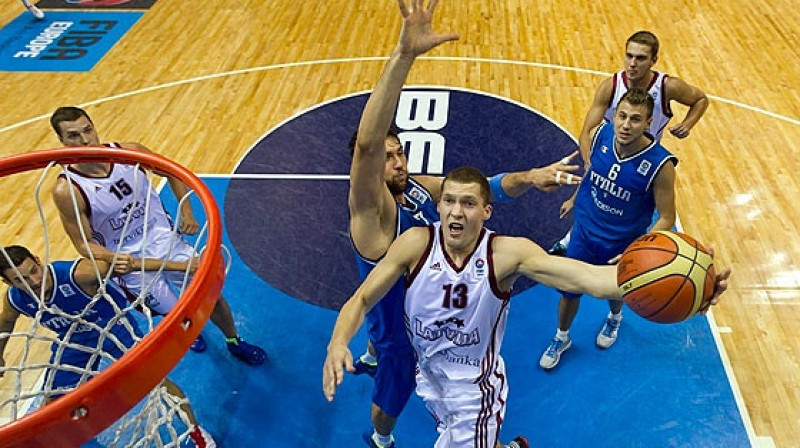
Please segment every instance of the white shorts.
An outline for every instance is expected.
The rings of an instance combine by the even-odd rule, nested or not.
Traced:
[[[417,394],[424,400],[429,411],[436,418],[439,436],[433,448],[494,448],[498,438],[505,411],[505,404],[508,390],[503,359],[498,356],[494,371],[478,382],[461,380],[457,381],[449,380],[443,375],[437,373],[435,368],[421,368],[417,376]]]
[[[126,290],[137,297],[141,294],[143,288],[146,289],[145,304],[154,312],[163,315],[167,314],[176,304],[186,275],[184,271],[162,271],[159,275],[159,271],[144,271],[137,270],[117,278],[117,282]],[[168,256],[169,261],[187,261],[196,255],[194,248],[180,238],[175,240]]]

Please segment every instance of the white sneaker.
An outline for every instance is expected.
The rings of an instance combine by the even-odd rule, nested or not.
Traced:
[[[606,349],[611,347],[615,342],[617,338],[620,325],[621,325],[622,315],[620,314],[618,318],[614,318],[610,312],[603,326],[596,339],[596,344],[599,348]]]
[[[561,354],[571,347],[571,339],[568,338],[565,342],[557,338],[554,338],[548,347],[542,355],[539,362],[540,367],[546,370],[549,370],[557,366],[560,360]]]

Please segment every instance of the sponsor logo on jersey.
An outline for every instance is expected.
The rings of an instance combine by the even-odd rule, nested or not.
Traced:
[[[75,292],[71,285],[65,284],[61,285],[59,285],[58,288],[61,294],[67,297],[71,296],[75,294]]]
[[[430,268],[431,270],[440,271],[442,270],[441,263],[437,261],[438,262],[436,262],[430,266]]]
[[[601,152],[603,153],[607,153],[608,149],[609,148],[605,145],[602,145],[601,148]]]
[[[442,338],[445,338],[457,346],[462,347],[480,344],[480,339],[479,330],[476,328],[468,332],[463,332],[449,326],[444,326],[441,328],[434,326],[426,326],[419,318],[415,318],[415,324],[414,331],[416,336],[431,341],[436,341]]]
[[[479,358],[474,358],[467,355],[458,354],[451,350],[445,350],[443,353],[447,362],[464,365],[467,365],[475,367],[480,367],[482,360]]]
[[[419,203],[422,204],[426,203],[428,199],[428,195],[417,187],[415,186],[410,190],[409,195],[415,200]]]
[[[638,168],[637,167],[637,172],[643,175],[647,175],[652,165],[649,161],[645,160],[642,160]]]
[[[477,258],[475,261],[475,269],[476,267],[475,273],[477,276],[482,277],[486,275],[485,264],[486,266],[485,260],[481,258]]]

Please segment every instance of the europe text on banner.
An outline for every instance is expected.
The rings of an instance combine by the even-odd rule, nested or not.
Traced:
[[[0,31],[0,71],[50,72],[83,72],[91,70],[95,65],[122,37],[144,13],[140,12],[122,12],[48,11],[44,20],[36,20],[29,14],[22,14]]]

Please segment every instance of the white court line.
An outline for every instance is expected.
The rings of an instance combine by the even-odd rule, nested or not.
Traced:
[[[340,64],[388,60],[388,57],[354,57],[348,58],[325,59],[278,64],[240,69],[199,76],[134,90],[79,104],[80,107],[87,107],[141,94],[203,81],[244,74],[287,68],[329,64]],[[525,61],[483,58],[431,56],[417,58],[422,60],[441,61],[473,62],[534,67],[555,70],[568,71],[609,77],[611,73],[576,67]],[[759,113],[800,126],[800,120],[788,117],[760,108],[714,95],[708,95],[708,97],[715,100]],[[15,129],[40,120],[48,119],[50,114],[35,117],[7,126],[0,128],[0,133]]]

